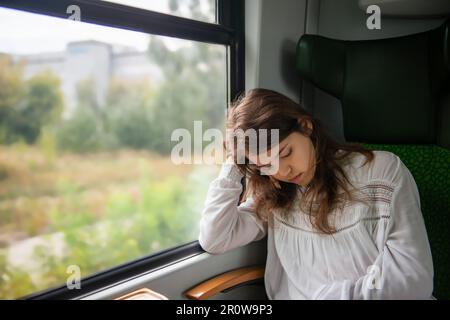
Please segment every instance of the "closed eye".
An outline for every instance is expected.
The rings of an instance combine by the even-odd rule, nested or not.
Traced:
[[[292,149],[289,149],[288,153],[282,156],[279,157],[284,158],[285,158],[291,155],[292,151]],[[267,165],[261,166],[257,166],[258,169],[264,168],[268,168],[272,165],[269,164]]]
[[[285,158],[289,156],[291,153],[292,149],[289,149],[289,152],[285,155],[280,158]]]

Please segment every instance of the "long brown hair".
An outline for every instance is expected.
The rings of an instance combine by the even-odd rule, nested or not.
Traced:
[[[314,147],[316,159],[315,175],[304,193],[300,204],[304,212],[308,214],[314,229],[327,234],[333,234],[336,230],[328,221],[328,214],[336,208],[343,209],[348,201],[357,200],[351,190],[352,185],[342,167],[343,161],[347,160],[355,151],[367,156],[364,164],[373,161],[374,153],[357,143],[339,143],[328,134],[319,120],[314,118],[301,106],[282,94],[268,89],[254,89],[245,94],[240,96],[230,107],[227,119],[227,130],[233,131],[239,129],[245,131],[249,129],[265,129],[269,132],[267,144],[270,150],[270,129],[279,129],[279,142],[296,131],[310,138]],[[235,163],[242,174],[248,178],[244,199],[252,193],[255,203],[254,209],[258,217],[266,221],[275,211],[279,211],[283,215],[288,213],[295,201],[300,187],[295,184],[279,181],[280,188],[275,187],[267,175],[261,175],[258,169],[246,158],[244,163],[237,162],[237,143],[234,143],[234,150],[227,150],[228,154],[233,154]],[[302,125],[307,119],[312,123],[312,131]]]

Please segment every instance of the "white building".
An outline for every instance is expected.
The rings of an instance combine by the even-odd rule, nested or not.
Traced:
[[[27,79],[40,72],[46,70],[50,70],[60,78],[61,82],[61,87],[65,97],[65,103],[67,108],[66,114],[72,110],[76,104],[76,87],[79,82],[84,80],[91,79],[94,83],[98,103],[101,104],[104,100],[111,79],[116,77],[125,80],[146,80],[153,85],[159,83],[162,79],[162,74],[160,69],[151,61],[147,51],[138,51],[132,48],[114,45],[97,41],[90,40],[69,43],[64,52],[58,52],[44,53],[29,55],[13,55],[14,61],[24,61],[24,77]]]

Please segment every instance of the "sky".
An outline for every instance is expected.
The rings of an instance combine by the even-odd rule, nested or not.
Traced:
[[[46,16],[4,8],[0,8],[0,52],[14,54],[32,54],[46,52],[64,51],[67,43],[74,41],[89,40],[96,40],[113,44],[118,44],[132,47],[140,51],[146,51],[149,39],[149,35],[143,33],[113,28]],[[162,12],[168,12],[167,0],[107,0],[110,2],[115,2],[130,5]],[[169,48],[174,50],[188,43],[188,41],[174,39],[167,37],[162,37]]]

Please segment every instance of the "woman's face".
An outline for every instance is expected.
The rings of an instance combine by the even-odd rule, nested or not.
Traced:
[[[293,132],[279,143],[278,154],[278,169],[275,174],[270,175],[271,181],[272,179],[276,185],[278,180],[280,181],[297,184],[303,186],[307,186],[313,178],[315,173],[315,151],[311,140],[309,137],[298,132]],[[250,156],[250,160],[257,165],[260,169],[265,166],[267,169],[270,162],[262,162],[263,157],[259,157],[257,158]],[[273,159],[270,150],[266,153],[271,157],[265,157]],[[311,128],[309,122],[307,126]]]

